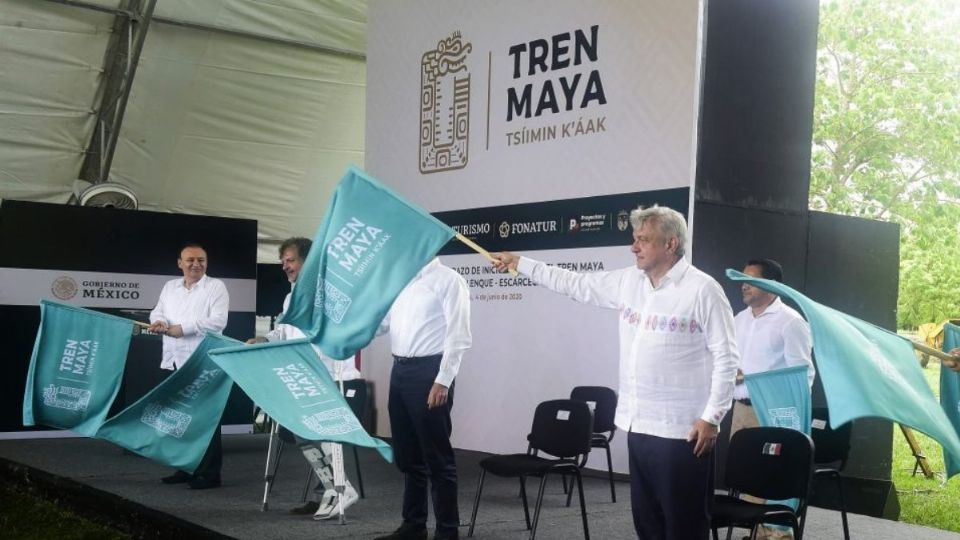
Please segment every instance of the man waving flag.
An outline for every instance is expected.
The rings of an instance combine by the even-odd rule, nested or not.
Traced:
[[[744,282],[793,300],[805,315],[811,328],[814,352],[830,411],[830,421],[835,427],[861,417],[881,417],[921,431],[939,442],[948,456],[948,463],[960,463],[960,437],[939,405],[921,370],[910,341],[893,333],[813,301],[782,283],[756,278],[728,269],[727,277]],[[955,467],[948,467],[948,477],[960,471]]]

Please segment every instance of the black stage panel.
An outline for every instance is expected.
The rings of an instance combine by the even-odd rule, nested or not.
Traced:
[[[814,96],[818,14],[817,0],[724,0],[707,3],[707,12],[696,190],[696,200],[721,202],[733,205],[799,211],[807,211]]]
[[[738,287],[723,276],[727,267],[740,269],[748,257],[772,257],[784,265],[786,283],[824,304],[893,330],[897,297],[898,237],[895,225],[808,211],[808,200],[819,3],[815,0],[726,0],[707,3],[703,81],[696,173],[693,251],[695,265],[717,278],[725,288],[735,312],[743,307]],[[848,506],[872,515],[896,518],[900,509],[890,480],[891,425],[887,422],[864,420],[855,422],[851,458],[845,470]],[[718,483],[722,483],[725,443],[718,450]],[[814,384],[814,406],[824,403],[821,386]],[[820,488],[817,504],[831,505],[830,494]]]
[[[39,323],[39,300],[46,298],[146,322],[164,281],[182,275],[176,264],[181,247],[190,241],[203,245],[209,256],[208,274],[225,281],[231,294],[231,309],[224,335],[243,340],[254,335],[257,237],[257,222],[250,220],[3,200],[0,209],[0,288],[0,337],[4,345],[2,353],[7,375],[0,383],[0,432],[35,431],[22,425],[21,415],[23,394],[30,357]],[[140,335],[133,337],[122,387],[115,408],[135,401],[171,372],[159,369],[161,344],[158,336]],[[248,398],[235,388],[224,416],[224,424],[249,424],[252,407]],[[71,282],[72,288],[56,289],[56,282]]]

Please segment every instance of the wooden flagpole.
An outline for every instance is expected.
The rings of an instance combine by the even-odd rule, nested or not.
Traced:
[[[459,233],[456,233],[456,238],[463,243],[483,256],[490,261],[494,262],[495,260],[490,254],[489,252],[468,238]],[[514,276],[518,276],[518,272],[510,268],[509,273]]]

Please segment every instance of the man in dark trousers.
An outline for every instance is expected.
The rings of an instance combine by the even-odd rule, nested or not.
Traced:
[[[182,367],[202,341],[205,333],[220,333],[226,327],[229,309],[229,296],[225,284],[220,280],[206,275],[208,262],[206,250],[198,244],[187,244],[181,251],[177,263],[184,277],[168,281],[163,287],[157,304],[150,314],[150,331],[163,335],[163,356],[161,368],[173,371]],[[222,449],[219,425],[207,450],[193,475],[180,471],[163,478],[162,482],[168,484],[187,483],[191,489],[205,489],[219,487],[221,482]]]
[[[464,352],[471,346],[469,289],[461,276],[435,259],[424,267],[399,295],[381,326],[381,334],[389,329],[394,363],[392,370],[388,405],[396,464],[403,474],[405,483],[402,510],[403,524],[395,531],[376,540],[419,540],[427,538],[428,480],[436,519],[435,540],[457,539],[459,522],[456,463],[450,437],[452,430],[451,415],[455,379]]]

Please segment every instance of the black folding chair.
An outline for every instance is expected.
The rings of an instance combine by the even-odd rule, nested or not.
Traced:
[[[596,386],[578,386],[572,390],[570,399],[587,402],[593,411],[594,416],[591,448],[603,448],[606,452],[608,471],[612,502],[616,502],[615,484],[613,476],[610,444],[616,432],[616,427],[614,422],[618,399],[616,392],[608,387]],[[581,467],[585,466],[590,454],[584,456]],[[567,505],[569,506],[572,495],[572,489],[568,493]]]
[[[813,408],[812,415],[812,427],[811,434],[815,447],[814,464],[814,477],[834,478],[837,487],[843,530],[845,540],[850,540],[849,531],[843,491],[843,483],[841,472],[845,466],[850,450],[850,441],[853,422],[849,422],[834,430],[829,420],[829,410],[824,407]]]
[[[550,473],[573,474],[576,479],[585,539],[589,540],[589,533],[582,482],[579,464],[581,457],[590,452],[590,443],[593,432],[593,415],[585,402],[572,400],[553,400],[540,403],[535,410],[531,431],[528,437],[529,445],[527,453],[491,456],[480,461],[481,472],[467,537],[473,534],[482,491],[487,472],[502,477],[515,477],[521,479],[521,496],[526,524],[530,532],[530,540],[535,538],[547,478]],[[530,520],[524,480],[528,476],[541,477],[532,525]],[[553,459],[537,455],[541,451],[557,458]]]
[[[814,448],[812,440],[806,434],[792,429],[773,427],[744,428],[733,435],[728,449],[725,473],[725,483],[730,491],[728,495],[715,495],[711,526],[714,540],[718,540],[717,528],[728,528],[727,536],[729,540],[734,527],[750,529],[752,539],[761,523],[788,526],[793,530],[795,540],[801,540],[808,501],[813,469]],[[770,500],[800,499],[797,511],[788,505],[756,503],[746,501],[739,498],[740,493]]]

